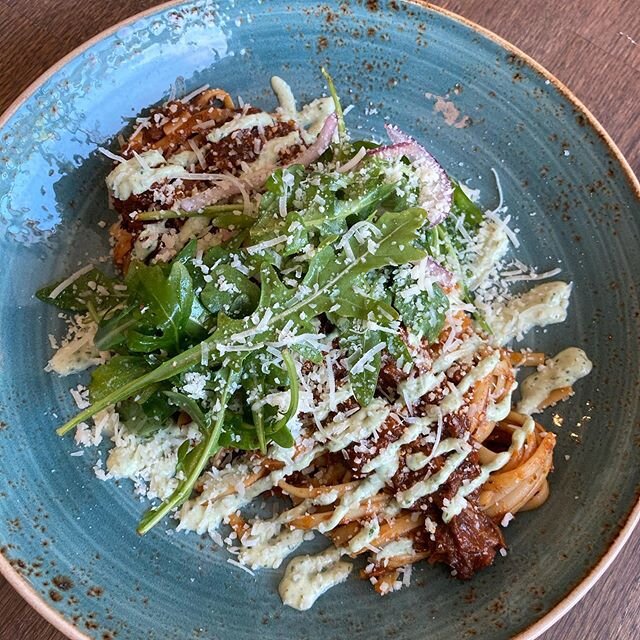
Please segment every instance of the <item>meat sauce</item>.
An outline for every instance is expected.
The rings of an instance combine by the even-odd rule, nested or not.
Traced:
[[[178,127],[171,132],[170,154],[192,150],[186,141],[191,137],[199,146],[208,145],[204,152],[206,170],[197,165],[195,171],[214,174],[221,173],[240,174],[244,166],[257,161],[266,141],[285,136],[298,127],[293,121],[276,122],[272,125],[264,127],[238,130],[214,143],[207,143],[205,138],[206,130],[199,133],[194,126],[210,117],[209,112],[215,112],[217,126],[224,124],[237,115],[259,113],[258,109],[251,107],[243,109],[222,109],[214,107],[193,116],[193,108],[178,102],[172,102],[150,118],[151,125],[142,131],[135,145],[129,143],[122,151],[123,157],[130,157],[134,146],[141,151],[155,147],[165,136],[166,123],[184,122],[184,126]],[[133,214],[137,212],[171,208],[176,201],[210,187],[208,180],[176,180],[171,183],[163,182],[154,183],[148,191],[132,195],[126,200],[113,199],[112,205],[121,218],[119,228],[112,233],[115,239],[115,263],[125,270],[134,241],[148,222],[137,220]],[[302,151],[301,145],[293,145],[278,152],[278,164],[287,163]],[[179,220],[171,220],[166,223],[168,227],[180,228],[183,222]]]
[[[465,509],[446,523],[442,520],[442,510],[464,484],[476,478],[482,472],[478,456],[475,449],[435,492],[416,501],[409,509],[425,515],[425,525],[414,532],[414,547],[417,552],[428,552],[430,563],[443,563],[449,566],[461,580],[471,578],[476,572],[492,563],[498,550],[505,546],[499,526],[478,507],[478,490],[467,496]],[[376,435],[346,448],[343,452],[346,464],[354,478],[364,478],[363,467],[389,445],[399,439],[404,431],[405,425],[400,417],[391,413]],[[421,452],[428,456],[433,448],[433,443],[419,440],[403,448],[398,469],[387,489],[390,493],[395,494],[438,472],[445,462],[445,456],[437,456],[422,469],[415,471],[409,470],[404,461],[409,453]],[[470,367],[457,366],[447,371],[447,378],[445,382],[425,396],[414,408],[415,415],[423,416],[430,406],[440,403],[448,391],[449,383],[458,384]],[[464,404],[463,409],[443,416],[441,438],[464,438],[472,429]],[[389,360],[384,376],[384,384],[399,382],[407,377]]]
[[[252,163],[257,159],[264,142],[286,135],[296,128],[294,122],[278,122],[273,125],[264,128],[263,132],[259,132],[257,128],[237,131],[217,142],[211,144],[205,155],[206,173],[230,173],[238,176],[244,163]],[[113,206],[121,216],[123,226],[130,231],[140,231],[145,223],[133,220],[130,214],[136,211],[142,211],[171,208],[173,201],[191,195],[194,191],[206,188],[211,185],[205,180],[192,180],[177,184],[176,189],[162,194],[162,183],[156,183],[146,192],[133,195],[125,200],[114,199]],[[287,149],[286,154],[281,153],[279,158],[280,162],[286,161],[290,155],[300,150],[295,144],[295,148]],[[180,150],[190,150],[189,146]],[[158,206],[160,199],[162,206]]]

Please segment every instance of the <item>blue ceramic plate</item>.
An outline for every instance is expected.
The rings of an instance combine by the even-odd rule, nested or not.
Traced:
[[[0,253],[4,274],[0,284],[0,354],[3,374],[0,386],[0,569],[36,608],[71,637],[128,640],[286,638],[480,638],[534,637],[580,597],[610,562],[638,518],[636,505],[640,474],[637,316],[639,259],[638,182],[605,132],[565,88],[520,52],[485,31],[433,8],[400,2],[335,3],[242,1],[225,3],[188,2],[155,10],[114,28],[76,51],[25,93],[3,119],[0,134]],[[320,64],[329,66],[345,102],[356,105],[348,117],[352,128],[380,133],[386,118],[417,134],[452,174],[480,189],[487,208],[498,202],[491,166],[499,171],[507,204],[521,231],[521,259],[542,269],[559,266],[576,285],[568,323],[533,336],[530,345],[552,353],[567,345],[583,346],[596,364],[592,376],[578,385],[575,397],[559,411],[562,418],[551,497],[541,510],[518,518],[506,532],[510,555],[468,583],[456,582],[441,568],[416,567],[412,587],[379,601],[367,583],[354,578],[325,595],[309,613],[283,608],[276,593],[279,571],[263,571],[254,578],[230,566],[211,542],[193,535],[168,535],[159,527],[141,540],[134,527],[144,508],[127,484],[100,483],[92,475],[97,456],[70,457],[74,441],[57,437],[53,429],[75,410],[67,390],[74,381],[57,379],[42,370],[51,352],[46,334],[60,335],[63,321],[31,295],[37,287],[108,251],[106,235],[95,223],[110,219],[103,179],[111,164],[95,150],[109,142],[141,108],[163,101],[179,75],[187,91],[208,82],[266,107],[275,106],[267,82],[273,73],[286,77],[301,100],[323,92]]]

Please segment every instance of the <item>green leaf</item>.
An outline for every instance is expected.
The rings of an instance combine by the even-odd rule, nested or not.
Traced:
[[[147,361],[143,357],[137,356],[115,355],[106,363],[101,365],[94,370],[91,375],[91,381],[88,386],[90,401],[93,403],[98,402],[126,384],[138,378],[148,372],[151,368]]]
[[[284,448],[289,448],[294,447],[295,441],[290,431],[287,427],[283,427],[272,435],[272,439],[275,443]]]
[[[292,223],[280,216],[280,198],[286,198],[286,207],[288,211],[293,207],[294,195],[299,189],[301,181],[307,171],[303,165],[290,165],[289,167],[276,169],[269,177],[265,184],[266,191],[262,196],[260,201],[258,218],[249,231],[252,243],[258,243],[280,235]]]
[[[356,153],[361,149],[359,148],[364,148],[368,150],[372,150],[380,147],[381,145],[375,142],[367,140],[356,140],[351,142],[352,147]]]
[[[296,188],[305,174],[306,170],[304,166],[300,164],[294,164],[284,168],[276,169],[265,182],[265,188],[267,192],[274,195],[279,198],[286,195],[292,197],[292,193]],[[293,180],[293,184],[289,184],[292,179],[284,176],[292,176]]]
[[[462,216],[467,229],[477,229],[484,220],[484,215],[481,209],[472,201],[471,201],[457,182],[453,181],[454,190],[453,191],[452,212],[458,217]]]
[[[330,94],[333,100],[336,115],[338,119],[338,130],[340,142],[344,142],[346,139],[346,130],[343,111],[341,105],[332,77],[324,67],[320,69],[326,80]]]
[[[396,362],[398,367],[400,368],[409,363],[413,363],[413,359],[409,350],[406,344],[398,334],[386,334],[387,348],[388,353]]]
[[[161,364],[154,369],[132,380],[126,382],[106,395],[93,402],[91,406],[81,411],[55,431],[61,436],[66,434],[80,423],[90,418],[100,411],[138,393],[154,384],[167,380],[179,374],[188,370],[195,365],[199,364],[202,357],[203,344],[209,344],[213,340],[209,338]]]
[[[210,458],[219,449],[219,439],[222,431],[228,400],[238,381],[241,372],[242,360],[238,358],[228,366],[222,373],[224,383],[219,397],[220,409],[208,412],[205,419],[207,426],[202,440],[190,450],[188,441],[182,444],[178,452],[178,461],[177,470],[183,473],[184,477],[170,496],[157,507],[150,510],[144,515],[139,524],[137,530],[139,534],[144,535],[164,517],[188,499],[198,479]]]
[[[220,213],[212,217],[211,224],[216,228],[233,230],[249,228],[255,223],[256,219],[255,217],[241,213],[236,210],[232,211],[228,211],[224,213]]]
[[[299,354],[303,360],[306,360],[318,365],[322,363],[323,359],[323,355],[321,351],[314,347],[304,342],[300,342],[291,346],[292,351]]]
[[[211,225],[218,228],[233,229],[243,228],[251,226],[255,221],[254,217],[242,213],[242,204],[224,204],[209,206],[197,211],[188,212],[181,210],[160,210],[137,213],[136,220],[143,221],[153,221],[190,218],[199,217],[209,218]]]
[[[317,253],[311,262],[304,284],[318,293],[310,296],[316,305],[314,315],[331,309],[339,315],[352,316],[355,299],[353,288],[356,277],[372,270],[422,259],[425,255],[425,251],[415,246],[414,241],[417,231],[426,221],[426,210],[415,208],[400,212],[385,212],[375,225],[378,231],[375,235],[375,251],[371,251],[366,244],[361,245],[352,239],[350,243],[352,257],[345,252],[336,256],[332,247],[326,247]],[[313,310],[312,302],[307,302],[308,306]],[[360,305],[362,301],[358,300],[355,304]]]
[[[197,248],[197,240],[193,238],[188,241],[172,260],[171,264],[178,262],[182,263],[189,271],[193,266],[192,262],[196,254]]]
[[[261,452],[265,455],[267,450],[266,449],[266,436],[264,428],[264,416],[262,411],[258,410],[253,412],[254,423],[255,429],[255,435],[257,436],[258,446]],[[264,393],[264,389],[262,389],[262,393]]]
[[[403,289],[398,290],[394,299],[394,305],[400,314],[403,322],[409,328],[419,337],[426,337],[429,342],[436,341],[444,326],[449,303],[448,297],[438,284],[433,284],[432,293],[424,291],[408,296],[403,296]]]
[[[480,208],[468,198],[458,183],[452,181],[454,188],[452,202],[451,215],[435,228],[431,230],[436,235],[436,240],[431,239],[431,244],[437,246],[441,256],[446,258],[454,270],[463,276],[459,265],[458,254],[466,247],[468,235],[475,233],[485,218],[484,214]],[[461,233],[460,225],[466,229],[467,233]]]
[[[331,224],[344,221],[351,217],[365,218],[378,205],[390,195],[396,188],[396,184],[378,184],[365,192],[363,195],[352,197],[346,200],[337,200],[334,196],[331,208],[325,205],[325,212],[320,211],[317,204],[314,208],[309,207],[301,219],[302,223],[309,228],[317,228],[324,227],[326,236],[331,232]]]
[[[480,328],[488,335],[493,335],[493,331],[490,326],[485,317],[477,308],[474,293],[469,290],[465,283],[464,283],[462,298],[463,302],[473,305],[475,309],[472,314],[473,318]]]
[[[244,354],[262,348],[266,339],[277,334],[288,320],[298,324],[304,316],[308,319],[328,311],[337,305],[338,310],[347,304],[347,300],[354,295],[351,286],[355,277],[370,270],[422,259],[427,253],[414,245],[418,232],[428,218],[425,209],[415,208],[400,212],[384,213],[375,224],[380,232],[376,239],[376,252],[371,252],[367,245],[354,247],[354,260],[349,259],[343,252],[336,254],[330,245],[318,251],[310,262],[308,273],[303,282],[307,286],[302,290],[289,290],[280,282],[272,268],[267,268],[262,279],[261,298],[257,309],[251,317],[233,320],[219,313],[217,330],[203,342],[210,347],[210,363],[220,362],[228,357],[228,351],[241,349]],[[167,379],[199,363],[202,351],[201,342],[162,364],[154,370],[126,384],[72,418],[58,429],[58,434],[62,435],[107,406],[114,404],[154,383]],[[251,318],[269,319],[259,325]]]
[[[378,352],[370,359],[364,367],[359,366],[357,371],[352,370],[358,364],[362,357],[371,349],[378,346],[383,340],[380,331],[365,329],[359,332],[351,331],[344,343],[350,354],[348,358],[348,364],[349,380],[356,399],[361,406],[367,406],[373,398],[376,388],[381,366],[382,353]]]
[[[225,447],[249,451],[261,448],[260,438],[256,427],[245,422],[241,415],[229,413],[225,419],[222,433],[220,437],[220,446]]]
[[[300,385],[294,361],[289,352],[285,350],[282,355],[286,370],[289,383],[290,393],[290,401],[286,412],[274,425],[266,429],[266,433],[272,436],[282,429],[287,427],[289,422],[297,413],[299,402],[299,387]]]
[[[182,393],[171,391],[164,391],[163,393],[168,399],[170,403],[182,411],[188,414],[197,425],[202,432],[206,431],[207,427],[207,421],[205,415],[196,400]]]
[[[126,293],[115,288],[119,283],[106,275],[95,267],[75,279],[54,298],[51,298],[51,293],[65,280],[62,279],[41,288],[35,293],[36,297],[42,301],[67,311],[84,312],[94,309],[99,312],[109,309],[118,304],[126,297]]]
[[[114,316],[100,323],[94,339],[94,344],[99,351],[105,351],[112,350],[126,341],[127,335],[127,331],[138,323],[135,313],[138,306],[134,304],[127,307]]]
[[[233,318],[243,317],[251,313],[256,307],[260,294],[260,288],[247,277],[234,268],[227,264],[220,264],[210,272],[212,280],[206,284],[200,295],[201,302],[210,312],[216,314],[222,311],[227,315]]]
[[[138,318],[138,330],[130,345],[138,345],[140,351],[153,350],[154,342],[158,344],[158,348],[168,348],[179,349],[185,325],[190,317],[194,296],[192,279],[185,265],[178,260],[172,264],[168,277],[160,265],[147,266],[139,262],[132,262],[127,275],[127,281],[132,297],[139,306]],[[148,340],[141,338],[142,333],[148,336]],[[161,331],[161,337],[157,336]]]
[[[170,423],[170,418],[175,412],[175,408],[171,406],[166,398],[161,391],[154,391],[145,401],[137,401],[132,399],[126,400],[118,405],[118,413],[128,432],[144,437],[148,436],[161,429],[167,427]]]
[[[131,351],[137,353],[150,353],[161,350],[168,351],[173,351],[176,347],[175,337],[169,333],[164,333],[159,335],[142,333],[132,329],[127,332],[126,337],[126,347]]]
[[[224,245],[211,246],[204,252],[202,260],[205,265],[210,268],[220,263],[228,263],[232,260],[233,252],[228,246]]]

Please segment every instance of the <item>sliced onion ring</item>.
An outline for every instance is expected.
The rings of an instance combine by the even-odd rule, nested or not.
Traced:
[[[315,141],[309,147],[305,149],[297,156],[293,160],[290,164],[301,164],[306,166],[314,162],[324,153],[331,143],[332,139],[337,127],[337,117],[334,112],[326,118],[322,127]]]
[[[445,287],[451,287],[454,283],[454,277],[452,273],[438,262],[429,256],[427,258],[427,271],[436,279],[438,283]]]
[[[405,156],[411,160],[420,171],[420,205],[426,209],[431,227],[440,223],[450,214],[453,192],[453,187],[445,171],[433,156],[413,138],[394,125],[386,124],[385,128],[392,144],[371,150],[367,153],[389,159]]]

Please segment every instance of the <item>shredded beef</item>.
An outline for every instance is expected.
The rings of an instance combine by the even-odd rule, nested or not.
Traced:
[[[190,103],[185,103],[180,100],[173,100],[150,114],[147,126],[143,127],[134,141],[130,143],[126,143],[121,150],[121,154],[127,158],[133,157],[133,151],[145,151],[155,147],[162,140],[169,136],[169,143],[167,148],[172,152],[178,151],[192,134],[194,124],[215,120],[217,127],[223,124],[244,110],[238,109],[225,108],[220,100],[213,98],[208,105],[200,104],[200,100]],[[258,109],[249,106],[245,113],[257,113]],[[167,133],[170,129],[172,133]]]
[[[378,388],[384,392],[395,391],[400,383],[408,378],[409,374],[405,372],[397,366],[397,361],[393,358],[385,351],[382,357],[381,367],[378,380]]]
[[[462,486],[477,477],[481,470],[478,452],[473,450],[463,462],[437,491],[416,501],[410,508],[425,515],[430,523],[436,523],[435,533],[428,532],[428,525],[415,535],[415,549],[430,552],[430,563],[446,563],[456,572],[457,578],[466,579],[482,568],[491,564],[498,549],[505,545],[498,526],[477,506],[478,490],[466,497],[467,507],[447,524],[442,519],[442,509],[457,493]],[[403,491],[421,480],[438,472],[445,462],[446,456],[437,456],[424,468],[417,471],[410,471],[404,463],[404,455],[418,451],[429,455],[433,447],[432,443],[423,444],[419,442],[405,449],[398,470],[391,482],[394,492]],[[443,417],[443,429],[442,438],[461,438],[468,430],[468,421],[465,413],[454,413]]]
[[[399,367],[397,360],[386,351],[383,352],[381,369],[378,380],[378,388],[384,393],[390,393],[395,394],[400,383],[408,378],[409,374]],[[433,349],[426,339],[422,340],[419,346],[410,345],[408,339],[408,333],[405,327],[401,327],[398,332],[398,336],[405,344],[414,359],[414,367],[419,374],[429,370],[432,364],[433,359],[432,354]]]
[[[470,503],[459,515],[453,517],[449,523],[439,521],[432,541],[430,536],[425,536],[426,547],[430,554],[429,562],[434,563],[443,562],[456,571],[456,576],[461,579],[469,579],[479,570],[492,564],[498,549],[504,546],[504,541],[498,526],[478,507],[474,503]]]
[[[244,165],[256,162],[266,141],[286,135],[297,128],[294,121],[281,122],[262,128],[239,130],[217,142],[211,144],[205,155],[208,173],[229,173],[237,175],[242,173]],[[175,201],[212,186],[209,181],[203,180],[178,180],[171,184],[167,182],[154,183],[148,191],[132,195],[126,200],[113,199],[113,207],[120,216],[122,229],[132,236],[131,246],[140,233],[149,222],[139,221],[130,215],[135,212],[162,209],[170,209]],[[173,134],[175,141],[171,147],[177,152],[191,149],[185,142],[194,134],[190,128],[180,129]],[[144,131],[146,146],[160,139],[164,134],[161,126],[155,125]],[[282,164],[289,161],[303,149],[299,145],[293,145],[279,153],[278,161]],[[173,119],[181,115],[189,116],[189,109],[177,102],[177,111],[169,113],[169,106],[165,110]],[[126,267],[128,255],[123,255],[116,263]],[[241,109],[230,113],[221,123],[240,113],[244,113]],[[182,221],[168,221],[167,226],[180,226]],[[251,107],[246,113],[258,113],[258,109]],[[205,171],[198,167],[195,171]]]

